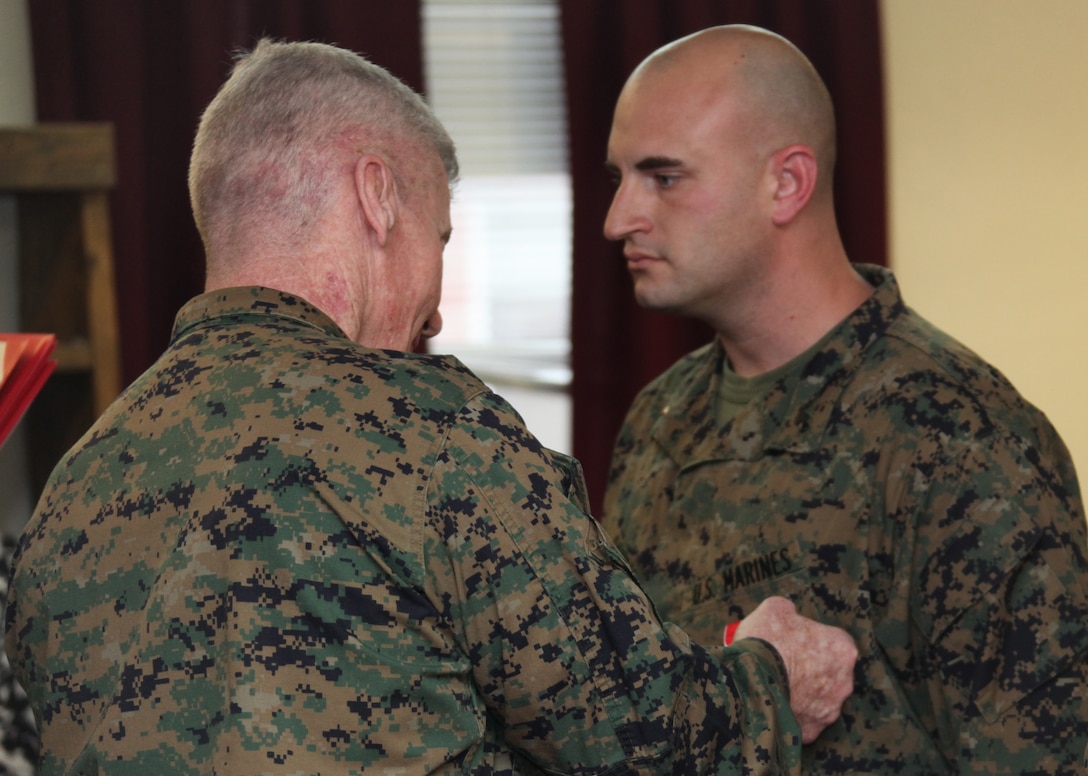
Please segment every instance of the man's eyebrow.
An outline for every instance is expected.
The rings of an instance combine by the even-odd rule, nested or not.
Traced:
[[[678,159],[660,156],[653,156],[644,158],[635,164],[635,169],[643,172],[661,169],[682,167],[683,163]],[[604,165],[606,172],[615,175],[619,175],[619,166],[610,161],[606,161]]]
[[[664,168],[675,168],[684,166],[679,159],[657,156],[651,156],[643,159],[636,163],[635,168],[640,171],[651,171]]]

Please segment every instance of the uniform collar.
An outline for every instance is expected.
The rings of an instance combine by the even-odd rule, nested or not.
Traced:
[[[261,318],[275,317],[288,319],[314,328],[334,337],[347,339],[347,335],[328,315],[298,296],[271,288],[256,286],[246,286],[219,289],[205,293],[193,298],[181,308],[175,320],[171,340],[176,340],[190,330],[214,321],[218,323],[228,320],[237,322],[256,317]]]
[[[873,294],[836,327],[822,348],[808,355],[769,389],[766,398],[743,410],[719,429],[716,419],[716,405],[724,350],[718,340],[679,364],[681,373],[669,385],[683,385],[681,392],[669,392],[670,404],[664,407],[650,434],[676,461],[689,462],[730,459],[753,460],[770,451],[805,453],[821,449],[824,434],[838,407],[834,399],[842,389],[829,391],[829,386],[844,374],[857,368],[866,349],[876,342],[905,310],[896,280],[889,270],[869,265],[854,265],[861,275],[876,288]]]

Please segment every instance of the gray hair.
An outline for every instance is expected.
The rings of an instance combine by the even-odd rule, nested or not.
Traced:
[[[385,70],[357,54],[328,44],[309,42],[279,42],[263,38],[251,52],[240,54],[230,76],[202,115],[191,155],[188,183],[194,218],[206,246],[211,235],[244,227],[237,219],[262,229],[275,225],[281,232],[302,236],[318,216],[329,193],[330,171],[345,158],[339,151],[348,142],[391,155],[404,146],[431,147],[440,157],[451,187],[459,174],[453,141],[419,94]]]

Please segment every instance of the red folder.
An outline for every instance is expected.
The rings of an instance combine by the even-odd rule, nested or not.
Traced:
[[[19,421],[56,366],[56,360],[51,358],[56,345],[56,338],[53,334],[21,333],[0,333],[0,446]]]

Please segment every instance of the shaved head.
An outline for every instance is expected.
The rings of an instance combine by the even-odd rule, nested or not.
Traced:
[[[800,50],[783,37],[757,27],[733,25],[706,29],[675,41],[657,50],[638,66],[624,88],[624,94],[630,94],[651,83],[673,83],[690,93],[699,94],[707,104],[727,99],[735,103],[736,124],[758,155],[763,156],[792,144],[802,144],[812,149],[821,170],[821,187],[829,193],[835,160],[836,131],[833,105],[826,87],[816,70]]]

